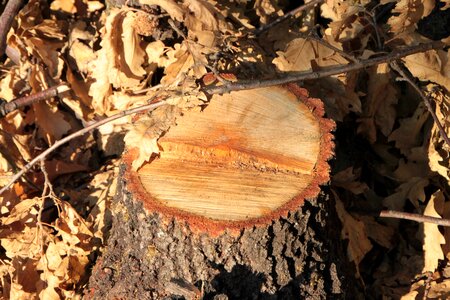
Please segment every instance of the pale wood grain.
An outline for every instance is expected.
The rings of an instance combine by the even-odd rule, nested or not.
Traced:
[[[312,179],[319,152],[321,136],[318,122],[307,106],[300,102],[294,94],[282,87],[267,88],[236,92],[226,95],[213,97],[209,106],[202,111],[189,112],[177,121],[178,125],[174,127],[159,141],[163,150],[159,158],[141,168],[139,174],[143,186],[154,198],[170,207],[218,220],[238,221],[259,217],[282,206],[306,188]]]

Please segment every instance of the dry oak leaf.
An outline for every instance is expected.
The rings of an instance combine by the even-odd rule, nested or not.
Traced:
[[[62,284],[62,280],[56,276],[54,276],[48,269],[44,269],[41,271],[43,271],[40,275],[42,283],[43,282],[45,282],[45,286],[39,293],[39,299],[59,300],[61,299],[59,295],[56,291],[56,289],[59,289],[59,285]]]
[[[428,164],[427,141],[425,141],[423,146],[417,147],[412,148],[406,158],[401,158],[398,162],[398,166],[396,170],[392,174],[395,179],[400,182],[404,182],[408,181],[412,177],[423,177],[423,178],[431,176],[430,171]]]
[[[419,53],[408,56],[403,59],[407,67],[412,74],[417,77],[422,81],[431,81],[436,83],[440,85],[449,91],[450,91],[450,50],[445,51],[441,50],[433,50],[422,53]]]
[[[427,222],[423,224],[424,240],[423,244],[424,256],[424,265],[422,273],[429,272],[433,272],[437,269],[439,261],[444,259],[444,254],[442,250],[441,245],[446,243],[445,239],[438,227],[438,225]],[[425,209],[424,215],[434,217],[441,218],[437,211],[443,209],[444,199],[444,194],[440,191],[438,191],[432,195]]]
[[[365,103],[363,107],[363,115],[359,121],[358,132],[365,132],[368,139],[373,144],[376,140],[377,127],[385,137],[390,135],[396,119],[396,105],[398,101],[397,96],[397,92],[395,88],[392,84],[393,81],[390,75],[390,69],[388,64],[381,64],[368,69],[369,78],[367,95]]]
[[[87,82],[83,79],[79,79],[73,71],[72,71],[70,66],[68,66],[66,72],[66,80],[69,84],[72,90],[72,93],[65,93],[59,97],[65,105],[66,104],[74,113],[77,119],[82,120],[82,122],[86,122],[91,119],[92,119],[93,115],[92,98],[88,95],[89,91],[91,82]]]
[[[31,218],[34,218],[38,214],[37,205],[39,202],[39,198],[29,199],[23,200],[13,207],[8,215],[0,219],[2,226],[11,224],[14,222],[20,222],[24,223]]]
[[[175,19],[174,20],[182,22],[184,19],[184,13],[183,9],[176,1],[170,0],[139,0],[139,2],[143,5],[147,5],[152,6],[154,5],[159,6],[169,14],[171,18]]]
[[[145,162],[149,161],[152,155],[159,154],[160,150],[159,146],[157,142],[162,133],[166,132],[175,122],[175,118],[179,115],[179,110],[177,107],[170,105],[166,105],[158,108],[152,112],[150,117],[141,118],[140,120],[133,124],[131,128],[124,137],[124,141],[126,145],[126,148],[137,148],[139,151],[139,155],[137,159],[132,162],[132,169],[135,171],[139,169]]]
[[[423,102],[420,102],[417,108],[414,113],[410,118],[400,119],[400,126],[392,132],[389,136],[388,141],[395,141],[395,146],[400,150],[402,154],[407,155],[411,152],[411,149],[417,146],[421,145],[423,137],[422,129],[429,116],[429,113]]]
[[[257,16],[259,16],[259,20],[261,24],[265,24],[269,23],[272,19],[275,19],[283,15],[283,12],[279,6],[278,7],[277,1],[269,0],[258,0],[254,2],[253,7]]]
[[[381,224],[375,220],[375,218],[371,216],[357,215],[358,219],[362,221],[365,225],[366,232],[369,238],[383,247],[387,249],[392,249],[396,245],[396,241],[393,238],[396,233],[396,229],[394,227]]]
[[[356,267],[358,278],[359,276],[359,264],[367,253],[373,248],[372,244],[368,238],[365,226],[363,222],[356,219],[346,211],[344,206],[337,194],[334,190],[331,190],[334,196],[336,204],[336,209],[338,216],[342,223],[342,228],[341,235],[343,239],[347,239],[349,240],[347,252],[348,257],[350,261],[354,261]]]
[[[40,281],[38,272],[36,270],[36,261],[32,259],[28,258],[14,258],[9,262],[6,263],[9,264],[9,273],[11,282],[9,288],[7,284],[4,284],[9,280],[2,280],[4,285],[2,285],[3,291],[2,296],[6,299],[37,299],[36,291],[37,291],[36,283]]]
[[[67,13],[72,14],[74,14],[78,12],[77,6],[80,7],[86,6],[87,8],[87,12],[94,12],[103,8],[104,8],[104,4],[99,1],[91,0],[53,0],[50,6],[51,11],[52,10],[60,10]]]
[[[225,5],[225,0],[223,0],[219,3],[223,4],[222,8],[216,5],[217,9],[219,9],[222,15],[227,19],[231,19],[235,22],[239,22],[239,24],[243,27],[247,29],[254,30],[255,26],[251,24],[251,21],[247,15],[246,17],[246,7],[242,5],[240,5],[232,0],[231,1],[227,0]]]
[[[364,30],[365,26],[361,23],[359,18],[356,17],[358,13],[364,11],[364,4],[360,2],[369,2],[366,0],[359,2],[355,2],[339,0],[328,0],[320,6],[322,16],[334,20],[328,26],[325,33],[329,35],[336,41],[341,41],[341,42],[353,39],[358,36],[360,32]]]
[[[39,235],[36,227],[24,226],[21,230],[14,227],[11,229],[2,229],[0,236],[0,242],[1,246],[5,249],[5,256],[11,259],[15,257],[28,258],[35,258],[41,256],[41,244],[39,240]],[[30,225],[35,226],[35,223]]]
[[[448,299],[450,296],[450,279],[445,279],[441,282],[433,281],[432,280],[430,288],[427,295],[427,299]]]
[[[320,79],[308,82],[308,88],[314,96],[323,100],[326,106],[326,111],[330,118],[337,121],[343,121],[345,116],[352,112],[360,113],[362,110],[362,106],[359,94],[354,91],[358,82],[358,76],[357,72],[350,72],[348,73]]]
[[[100,239],[104,242],[105,235],[112,222],[112,216],[108,213],[110,208],[109,206],[116,193],[118,176],[119,171],[118,167],[114,167],[113,169],[105,172],[99,173],[95,176],[89,184],[88,194],[81,194],[79,198],[83,197],[84,201],[89,207],[93,207],[90,211],[88,216],[85,221],[92,230],[94,236]]]
[[[418,291],[414,290],[406,294],[401,297],[400,300],[416,300],[419,293]]]
[[[407,199],[409,199],[413,203],[415,207],[419,207],[418,201],[422,202],[425,201],[425,194],[424,187],[428,186],[429,182],[427,178],[413,177],[406,182],[402,184],[396,189],[395,193],[387,197],[383,201],[383,205],[393,210],[402,210],[404,206]]]
[[[21,42],[16,42],[16,47],[23,49],[25,47],[26,51],[19,51],[21,56],[21,61],[25,61],[29,60],[29,56],[38,57],[48,68],[47,72],[55,78],[59,78],[61,74],[64,62],[60,57],[60,49],[66,44],[67,34],[63,28],[67,25],[65,21],[59,21],[51,19],[44,19],[42,13],[44,10],[40,1],[32,0],[18,13],[18,25],[14,32],[9,37],[15,36],[15,38]]]
[[[273,60],[273,64],[275,64],[279,70],[286,72],[291,71],[298,71],[317,70],[316,66],[321,67],[345,64],[349,62],[348,61],[331,49],[315,41],[311,41],[303,38],[298,38],[293,40],[289,43],[284,51],[277,51],[278,57]]]
[[[359,181],[361,171],[360,169],[354,170],[353,167],[348,167],[348,168],[332,176],[332,185],[334,186],[341,187],[357,195],[365,192],[368,188],[367,184]]]
[[[69,32],[69,54],[75,62],[78,69],[84,74],[88,74],[91,68],[91,62],[97,58],[97,56],[93,49],[96,38],[94,34],[90,33],[87,29],[87,24],[82,21],[78,21],[71,25]],[[70,68],[70,63],[68,67]]]
[[[198,0],[185,0],[183,4],[185,8],[190,11],[185,18],[184,24],[188,28],[189,32],[188,36],[191,40],[195,40],[197,44],[207,47],[213,47],[222,42],[221,41],[219,32],[225,33],[231,30],[231,26],[225,21],[225,18],[217,8],[213,4],[206,1]]]
[[[394,14],[388,19],[387,23],[390,27],[390,31],[395,34],[403,33],[412,32],[416,30],[418,21],[422,18],[430,14],[433,9],[435,5],[435,0],[400,0],[396,5],[392,12]]]
[[[175,44],[174,48],[167,52],[167,56],[169,57],[169,61],[174,61],[164,69],[165,75],[160,82],[166,85],[171,85],[176,86],[180,82],[184,75],[190,75],[189,72],[194,64],[194,59],[193,55],[189,52],[185,42],[182,44]],[[198,74],[200,79],[206,72],[206,70],[202,75]]]
[[[59,218],[56,220],[54,228],[58,231],[57,235],[61,237],[68,250],[73,255],[88,255],[90,252],[89,246],[89,242],[93,235],[92,231],[87,226],[84,220],[76,211],[71,205],[64,201],[59,201],[58,204],[61,212]]]
[[[230,29],[230,27],[221,13],[216,7],[215,5],[206,1],[196,0],[186,0],[182,3],[177,3],[171,0],[140,0],[140,4],[155,5],[159,6],[163,9],[174,19],[178,21],[183,22],[188,30],[188,35],[189,39],[194,40],[199,44],[208,47],[212,47],[221,41],[217,37],[217,32],[221,31],[224,32]]]
[[[450,0],[442,0],[439,2],[446,4],[442,7],[440,7],[440,10],[444,11],[445,10],[449,9],[450,7]]]
[[[36,103],[33,103],[33,108],[36,120],[36,124],[38,124],[41,136],[43,136],[50,145],[54,143],[55,141],[60,139],[64,135],[72,128],[70,123],[66,121],[66,117],[64,113],[57,108],[56,105],[50,105],[46,102],[40,102]]]

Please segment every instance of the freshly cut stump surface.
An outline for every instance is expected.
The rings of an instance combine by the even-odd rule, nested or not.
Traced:
[[[328,180],[328,167],[326,161],[331,154],[331,136],[332,122],[322,118],[323,110],[321,102],[316,99],[309,99],[305,90],[292,85],[287,87],[274,87],[235,92],[220,96],[214,96],[208,106],[202,110],[188,112],[158,141],[161,148],[160,156],[143,166],[137,173],[129,171],[128,178],[148,208],[162,213],[167,216],[181,218],[200,231],[220,232],[224,229],[239,229],[248,225],[261,224],[285,214],[290,210],[298,208],[305,198],[315,197],[319,191],[318,185]],[[131,150],[124,161],[131,162],[135,153]]]

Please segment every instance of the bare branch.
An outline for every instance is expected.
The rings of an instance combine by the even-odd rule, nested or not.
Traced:
[[[9,102],[5,102],[0,104],[0,118],[4,117],[9,113],[21,107],[32,104],[32,103],[52,98],[66,91],[71,90],[66,84],[62,84],[31,95],[15,99]]]
[[[444,44],[439,41],[427,43],[395,50],[388,54],[381,56],[350,63],[346,65],[340,66],[325,67],[318,71],[290,72],[286,77],[263,80],[256,80],[240,81],[222,86],[216,86],[206,87],[203,91],[209,94],[221,94],[233,91],[251,89],[279,85],[305,80],[321,78],[348,72],[383,63],[388,63],[409,55],[434,49],[438,49],[442,48]]]
[[[126,116],[140,112],[145,111],[153,110],[159,107],[167,104],[164,100],[159,102],[153,103],[137,107],[132,109],[126,110],[116,114],[94,123],[86,127],[63,138],[56,142],[50,147],[37,156],[12,177],[10,181],[0,190],[0,194],[1,194],[11,187],[13,183],[17,180],[24,174],[30,170],[36,163],[43,159],[53,151],[69,141],[75,138],[83,135],[107,123]]]
[[[0,18],[0,56],[1,56],[5,53],[6,45],[7,34],[9,31],[12,25],[12,23],[19,10],[23,3],[23,0],[9,0],[7,3],[5,8]]]
[[[409,220],[421,223],[430,223],[447,227],[450,227],[450,219],[445,219],[417,214],[403,212],[388,210],[384,210],[382,211],[381,211],[379,216],[381,217],[390,218]]]

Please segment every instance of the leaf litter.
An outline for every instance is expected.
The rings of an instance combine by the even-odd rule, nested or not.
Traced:
[[[120,1],[62,0],[44,1],[30,0],[21,10],[8,36],[8,44],[17,59],[6,59],[0,73],[0,96],[8,101],[67,81],[73,91],[62,95],[59,100],[47,100],[13,112],[0,120],[0,167],[2,183],[34,157],[63,137],[98,120],[124,110],[145,104],[152,99],[167,99],[170,105],[104,125],[94,134],[89,134],[70,142],[33,169],[1,197],[0,226],[2,297],[16,299],[42,298],[46,299],[79,298],[96,255],[101,253],[111,222],[111,199],[115,194],[120,156],[124,148],[139,145],[139,158],[132,167],[136,170],[159,152],[158,138],[167,131],[186,110],[197,109],[207,104],[208,98],[201,90],[201,79],[209,72],[233,73],[239,79],[269,78],[283,72],[318,71],[321,67],[348,64],[345,53],[362,60],[384,49],[429,41],[417,32],[419,21],[431,17],[436,10],[448,10],[449,4],[437,7],[434,1],[424,0],[381,1],[382,11],[370,1],[325,0],[318,10],[309,10],[300,18],[290,18],[257,37],[252,33],[255,28],[267,24],[287,12],[286,2],[266,1],[162,0],[130,1],[141,5],[131,7],[120,5]],[[387,63],[373,67],[302,83],[312,94],[325,102],[328,116],[338,122],[336,158],[331,185],[337,212],[342,223],[342,238],[348,241],[348,257],[355,265],[355,272],[368,291],[377,296],[410,299],[425,294],[424,280],[411,281],[414,275],[431,274],[431,285],[427,292],[429,298],[438,298],[450,291],[448,231],[432,224],[417,225],[410,222],[377,218],[364,213],[387,208],[450,219],[449,183],[450,151],[421,100],[405,83],[395,81],[397,75]],[[450,135],[449,50],[431,50],[403,58],[405,65],[434,103],[434,110],[446,133]],[[321,23],[320,35],[333,49],[309,37],[319,15],[327,20]],[[377,17],[386,19],[384,25]]]

